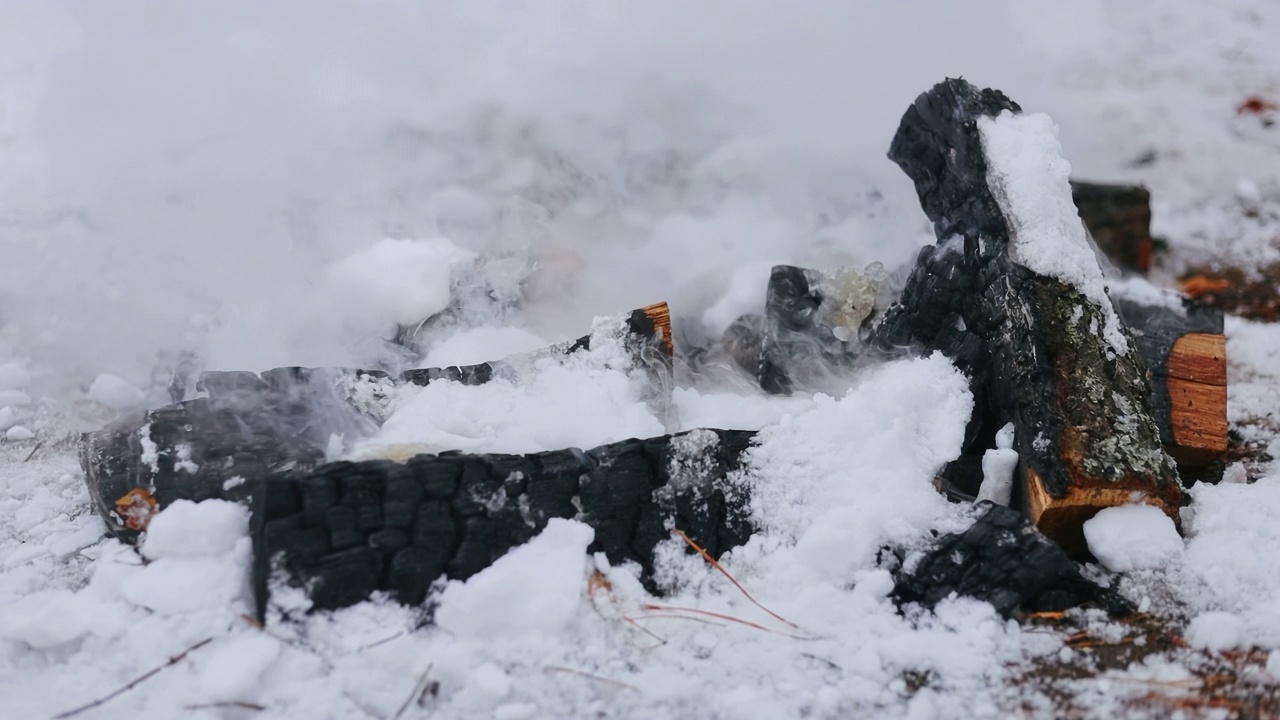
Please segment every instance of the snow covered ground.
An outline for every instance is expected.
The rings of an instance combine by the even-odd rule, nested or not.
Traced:
[[[937,356],[868,369],[841,395],[766,399],[724,380],[675,388],[678,424],[764,428],[747,477],[763,532],[723,563],[772,616],[673,538],[663,570],[671,595],[649,598],[630,571],[585,556],[591,530],[565,520],[476,577],[441,592],[432,625],[421,627],[422,611],[379,601],[260,628],[247,617],[245,513],[230,504],[175,505],[157,518],[140,553],[103,539],[76,461],[74,435],[165,399],[163,369],[186,351],[211,368],[262,369],[285,364],[369,366],[389,353],[381,338],[463,293],[461,320],[428,339],[426,362],[475,362],[583,334],[594,317],[668,300],[681,340],[705,339],[763,303],[763,274],[772,263],[897,267],[932,237],[907,179],[883,157],[899,115],[915,95],[946,75],[962,75],[1055,119],[1076,178],[1144,182],[1152,189],[1156,231],[1172,248],[1153,276],[1163,282],[1185,264],[1220,261],[1251,266],[1280,259],[1280,129],[1276,110],[1237,112],[1250,96],[1280,103],[1280,7],[1266,1],[1085,0],[1046,7],[1026,2],[811,2],[800,9],[775,2],[478,2],[447,6],[403,2],[54,3],[19,0],[0,4],[0,573],[0,718],[49,717],[104,697],[197,644],[185,659],[80,717],[912,717],[1053,716],[1069,703],[1080,716],[1230,714],[1230,708],[1165,702],[1196,690],[1206,664],[1253,646],[1247,681],[1269,694],[1280,681],[1280,466],[1260,458],[1231,467],[1222,485],[1194,487],[1179,542],[1153,517],[1101,517],[1093,528],[1123,591],[1191,645],[1153,652],[1124,669],[1102,671],[1067,633],[1001,620],[987,605],[961,599],[903,618],[885,597],[892,583],[875,554],[885,542],[909,550],[970,520],[967,508],[944,502],[928,481],[957,452],[971,400],[954,368]],[[434,437],[519,449],[663,431],[617,374],[551,371],[537,381],[432,399],[460,409]],[[1280,327],[1229,318],[1230,422],[1242,437],[1280,458]],[[1127,629],[1080,612],[1069,619],[1095,636],[1119,638]],[[1049,683],[1026,679],[1042,667],[1074,670]],[[1134,548],[1137,526],[1160,542]]]

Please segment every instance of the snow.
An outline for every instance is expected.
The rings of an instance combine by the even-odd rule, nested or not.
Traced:
[[[1084,534],[1090,552],[1109,570],[1117,573],[1156,568],[1169,565],[1182,559],[1184,545],[1171,518],[1155,506],[1136,504],[1105,508],[1084,523]]]
[[[65,590],[46,590],[27,595],[12,603],[5,605],[0,613],[0,636],[25,643],[31,647],[40,649],[53,647],[73,641],[88,632],[95,621],[93,603],[86,600],[78,594]]]
[[[633,362],[617,337],[622,331],[620,318],[601,318],[592,337],[591,349],[564,355],[554,354],[536,359],[515,378],[499,378],[474,387],[451,381],[439,381],[407,390],[408,396],[374,436],[357,443],[351,452],[352,458],[407,457],[414,454],[447,451],[527,453],[570,447],[588,448],[632,437],[663,435],[664,425],[641,397],[643,380],[630,370]]]
[[[118,410],[125,410],[142,406],[145,401],[145,393],[134,385],[116,375],[104,373],[96,377],[90,387],[88,393],[91,399],[107,407]]]
[[[14,425],[7,430],[5,437],[8,441],[15,442],[27,441],[33,439],[35,436],[34,432],[22,425]]]
[[[243,702],[254,696],[253,691],[262,679],[267,669],[275,662],[282,652],[281,641],[265,634],[250,634],[231,638],[212,648],[200,672],[202,693],[213,702]]]
[[[441,628],[462,638],[478,638],[495,640],[527,633],[552,636],[563,631],[581,611],[584,599],[582,590],[590,565],[586,549],[594,538],[594,531],[583,523],[553,518],[542,533],[528,543],[500,558],[487,568],[465,582],[450,581],[440,595],[435,619]]]
[[[576,337],[595,315],[667,299],[683,327],[710,335],[760,304],[765,268],[778,261],[826,268],[905,263],[931,235],[908,182],[882,156],[902,109],[931,82],[961,73],[1059,121],[1062,151],[1079,179],[1143,183],[1153,191],[1153,232],[1170,244],[1148,281],[1106,279],[1114,292],[1177,305],[1172,279],[1185,266],[1214,261],[1252,269],[1280,259],[1277,112],[1238,113],[1246,96],[1273,100],[1280,9],[1272,3],[1115,2],[950,4],[816,3],[805,12],[759,0],[718,8],[686,4],[474,3],[456,8],[348,2],[262,4],[231,1],[182,13],[137,4],[1,3],[0,99],[0,431],[20,424],[47,443],[29,462],[30,444],[0,443],[0,715],[45,718],[105,696],[205,639],[213,641],[97,710],[97,717],[229,716],[243,711],[190,704],[256,702],[265,718],[390,717],[409,699],[404,717],[953,717],[1056,716],[1058,707],[1025,679],[1043,664],[1091,654],[1063,647],[1060,635],[1000,620],[987,606],[960,598],[903,616],[889,603],[890,573],[876,561],[881,544],[911,553],[935,533],[964,528],[970,511],[940,501],[929,481],[960,445],[966,402],[959,373],[934,357],[865,370],[841,396],[769,397],[683,378],[663,419],[607,361],[574,374],[551,362],[486,395],[445,384],[402,425],[413,442],[533,449],[706,425],[764,429],[742,481],[755,492],[763,533],[725,558],[725,568],[800,630],[773,620],[674,538],[663,546],[664,599],[646,594],[633,569],[586,558],[570,521],[517,551],[561,572],[495,566],[450,590],[526,620],[557,628],[494,639],[460,601],[462,635],[378,597],[347,609],[253,626],[244,585],[249,545],[241,519],[209,502],[155,518],[142,556],[103,535],[69,439],[109,421],[113,408],[83,393],[106,369],[140,389],[163,385],[172,353],[190,350],[218,369],[419,363],[387,349],[388,328],[462,301],[449,292],[474,271],[524,302],[516,313],[464,306],[456,336],[429,338],[442,363],[493,359],[534,339]],[[1145,610],[1178,625],[1199,648],[1260,647],[1280,678],[1280,471],[1256,455],[1229,470],[1230,482],[1192,489],[1182,558],[1109,578]],[[1051,222],[1016,227],[1020,251],[1093,293],[1099,288],[1075,235],[1053,123],[1030,115],[1008,124],[1019,176],[994,179]],[[1228,317],[1229,423],[1241,437],[1280,458],[1280,327]],[[1197,655],[1171,651],[1106,676],[1063,682],[1086,716],[1160,715],[1140,698],[1193,683]],[[527,588],[531,602],[559,598],[577,614],[528,620],[520,601]],[[764,625],[767,630],[643,607],[653,602],[712,611]]]
[[[1196,616],[1189,624],[1185,634],[1187,640],[1193,647],[1202,648],[1217,652],[1238,648],[1244,643],[1244,625],[1240,618],[1225,612],[1208,612]]]
[[[980,117],[977,124],[988,163],[987,174],[988,186],[1010,225],[1011,257],[1016,262],[1039,274],[1056,278],[1078,290],[1102,309],[1105,321],[1103,337],[1115,352],[1122,355],[1128,353],[1128,341],[1109,297],[1101,268],[1086,236],[1086,231],[1073,202],[1069,185],[1070,165],[1063,157],[1057,127],[1050,117],[1042,113],[1016,114],[1005,110],[996,118]]]
[[[142,554],[149,559],[205,557],[225,555],[231,551],[248,530],[248,510],[241,505],[226,501],[207,501],[199,503],[177,499],[151,520],[142,545]]]
[[[983,478],[976,500],[987,500],[1000,505],[1008,506],[1011,500],[1015,472],[1019,457],[1017,451],[1013,450],[1014,436],[1014,427],[1012,423],[1008,423],[996,433],[996,448],[986,450],[982,460]]]
[[[1275,598],[1280,596],[1280,558],[1265,549],[1280,544],[1280,473],[1273,467],[1269,474],[1250,484],[1195,485],[1191,490],[1194,512],[1183,522],[1187,537],[1185,561],[1185,588],[1182,592],[1190,608],[1204,612],[1231,612],[1244,624],[1244,636],[1252,643],[1264,648],[1280,648],[1280,613],[1276,612]]]

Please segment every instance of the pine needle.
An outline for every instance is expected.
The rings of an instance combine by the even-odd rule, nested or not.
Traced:
[[[640,606],[641,610],[677,613],[684,613],[715,618],[739,624],[769,633],[802,640],[811,640],[816,638],[786,632],[778,631],[757,623],[729,615],[703,609],[645,603]]]
[[[803,629],[798,625],[787,620],[766,607],[754,598],[747,590],[704,549],[678,528],[673,528],[673,532],[679,536],[682,540],[697,552],[714,568],[721,573],[751,602],[759,608],[777,620],[797,630]]]
[[[77,708],[54,716],[53,720],[63,720],[94,708],[98,707],[115,698],[154,676],[166,668],[175,665],[180,662],[190,653],[212,642],[214,638],[210,637],[203,640],[188,648],[179,654],[170,658],[167,662],[143,674],[110,694]]]
[[[641,694],[640,689],[633,685],[627,683],[573,668],[552,665],[543,667],[545,671],[572,674],[591,679],[618,687],[631,690]]]

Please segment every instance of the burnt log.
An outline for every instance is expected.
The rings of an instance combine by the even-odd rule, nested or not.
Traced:
[[[852,368],[871,329],[879,318],[887,285],[886,274],[878,262],[861,272],[848,269],[820,270],[781,265],[772,269],[766,292],[766,311],[762,331],[759,360],[755,369],[758,382],[766,392],[782,394],[799,388],[825,390],[831,387],[830,378]]]
[[[1020,461],[1014,498],[1041,531],[1071,552],[1085,551],[1081,524],[1103,507],[1131,502],[1136,494],[1176,518],[1182,495],[1175,466],[1162,449],[1159,431],[1146,405],[1151,392],[1148,370],[1139,353],[1119,341],[1102,338],[1104,327],[1129,335],[1110,315],[1113,308],[1063,280],[1035,272],[1013,258],[1012,245],[1019,220],[1004,210],[988,182],[988,157],[979,128],[980,120],[1022,110],[999,91],[978,89],[963,80],[947,80],[920,96],[904,115],[888,154],[914,182],[924,210],[933,223],[939,244],[923,248],[899,300],[876,329],[877,341],[885,348],[908,346],[945,352],[970,378],[977,406],[966,435],[966,455],[979,455],[993,446],[995,431],[1012,422]],[[1063,179],[1061,193],[1070,192]]]
[[[590,349],[591,335],[533,353],[478,365],[406,370],[395,377],[383,371],[336,368],[278,368],[258,374],[241,371],[203,372],[196,387],[207,396],[183,401],[81,436],[80,461],[93,505],[115,537],[132,543],[145,525],[146,517],[178,499],[244,498],[245,488],[268,474],[289,469],[312,470],[325,463],[332,435],[353,439],[372,435],[386,418],[396,386],[448,380],[472,385],[515,374],[538,357]],[[664,406],[672,370],[670,317],[665,302],[634,311],[622,318],[623,342],[641,370],[651,375],[652,403]]]
[[[755,434],[748,431],[697,430],[673,436],[627,440],[584,451],[571,449],[527,455],[420,455],[401,463],[382,460],[332,463],[309,471],[288,471],[258,478],[252,489],[253,583],[260,618],[265,615],[273,576],[304,590],[315,609],[333,609],[364,600],[378,590],[405,604],[422,604],[432,584],[440,578],[466,579],[543,530],[551,518],[575,518],[595,528],[595,539],[589,551],[604,553],[612,564],[635,562],[651,591],[655,548],[678,528],[714,557],[747,541],[752,531],[745,497],[725,480],[741,466],[741,458]]]
[[[1081,217],[1099,249],[1113,262],[1122,268],[1144,272],[1150,269],[1156,245],[1150,230],[1151,219],[1150,192],[1141,186],[1091,183],[1080,181],[1071,181],[1072,197]]]
[[[1127,614],[1133,610],[1118,594],[1083,577],[1077,564],[1070,559],[1061,547],[1038,532],[1025,515],[1015,510],[983,501],[984,512],[975,523],[963,532],[940,537],[925,555],[908,570],[897,573],[893,595],[897,603],[916,603],[930,608],[953,594],[987,601],[1006,618],[1018,613],[1061,611],[1087,603],[1094,603],[1114,614]]]
[[[1138,347],[1152,374],[1152,382],[1149,406],[1156,421],[1165,450],[1177,461],[1180,469],[1199,468],[1217,461],[1228,448],[1226,340],[1224,333],[1224,315],[1219,309],[1186,299],[1177,307],[1154,305],[1121,297],[1116,300],[1116,309],[1133,332]]]

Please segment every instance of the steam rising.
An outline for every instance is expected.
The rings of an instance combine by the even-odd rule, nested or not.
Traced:
[[[883,156],[898,117],[915,95],[948,74],[1006,87],[1015,44],[972,41],[1001,36],[1003,4],[818,1],[799,6],[765,1],[370,3],[355,0],[175,3],[157,1],[46,3],[16,0],[0,9],[0,72],[5,73],[0,154],[0,339],[31,350],[37,365],[79,383],[108,371],[146,387],[162,353],[193,350],[211,367],[257,369],[287,364],[360,366],[395,329],[391,316],[352,326],[346,296],[326,292],[325,273],[337,260],[387,239],[443,239],[482,257],[484,283],[527,298],[516,322],[551,339],[579,334],[591,318],[667,299],[692,336],[739,268],[783,262],[830,266],[904,263],[930,235],[907,182]]]

